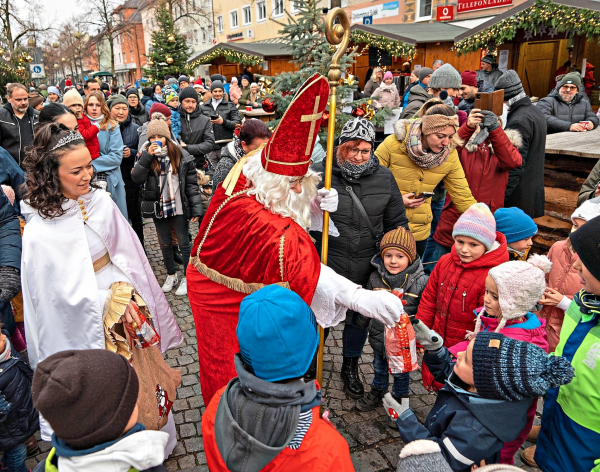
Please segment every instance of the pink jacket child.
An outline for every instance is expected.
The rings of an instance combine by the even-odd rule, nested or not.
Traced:
[[[242,97],[242,92],[238,84],[238,81],[236,77],[231,78],[231,82],[229,90],[229,95],[230,99],[233,103],[238,104],[238,100]]]
[[[552,264],[546,256],[533,255],[526,261],[510,261],[493,268],[489,272],[485,285],[484,307],[475,311],[477,318],[475,331],[466,333],[468,338],[473,338],[479,331],[490,331],[499,332],[514,339],[532,343],[548,352],[548,344],[545,328],[546,323],[531,312],[542,297],[546,289],[545,274],[549,272]],[[527,421],[525,427],[513,441],[505,443],[501,453],[501,463],[508,464],[513,464],[514,456],[526,439],[532,427],[537,407],[537,397],[531,404],[527,412]],[[456,345],[448,350],[454,355],[466,350],[469,340]]]

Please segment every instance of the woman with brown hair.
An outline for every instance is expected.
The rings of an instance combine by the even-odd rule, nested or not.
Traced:
[[[157,347],[163,352],[180,344],[183,338],[176,321],[155,277],[138,238],[107,193],[93,185],[93,161],[81,135],[58,123],[49,123],[37,128],[32,146],[27,150],[25,194],[20,208],[26,220],[22,243],[21,275],[25,326],[31,367],[35,369],[38,363],[58,352],[74,349],[106,349],[131,359],[136,372],[139,358],[155,351],[151,365],[154,372],[164,372],[172,381],[160,385],[170,390],[169,396],[174,399],[177,377],[164,363],[156,347],[144,349],[130,349],[124,330],[124,323],[141,322],[136,309],[145,313],[146,318],[151,319],[160,339]],[[165,431],[171,434],[170,450],[174,447],[176,440],[172,415],[158,419],[159,403],[156,397],[156,385],[140,380],[139,414],[148,429],[159,429],[167,424]],[[49,441],[52,432],[48,424],[40,417],[42,438]]]
[[[181,283],[175,294],[179,296],[187,294],[187,285],[185,277],[187,262],[190,258],[191,244],[189,236],[189,223],[198,221],[204,214],[198,183],[194,157],[170,138],[171,134],[165,116],[156,111],[148,124],[147,131],[148,142],[142,147],[140,156],[132,171],[132,180],[139,185],[145,185],[143,208],[154,204],[154,222],[163,255],[163,259],[167,270],[167,278],[162,288],[163,292],[170,292],[178,282],[173,253],[171,227],[175,232],[184,263]]]
[[[91,123],[97,125],[100,130],[97,136],[100,147],[100,156],[92,161],[96,175],[96,179],[101,187],[108,191],[124,217],[128,218],[126,202],[125,186],[120,169],[124,146],[117,122],[113,120],[103,93],[99,91],[92,91],[86,97],[84,104],[84,111]]]

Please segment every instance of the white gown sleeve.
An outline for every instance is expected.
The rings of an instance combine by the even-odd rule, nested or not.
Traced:
[[[312,300],[311,307],[316,317],[318,323],[324,328],[332,327],[337,325],[345,319],[346,314],[348,307],[340,304],[336,304],[336,299],[341,291],[348,290],[356,290],[362,287],[340,276],[332,269],[325,265],[321,264],[321,269],[316,289]],[[340,284],[335,280],[341,277],[346,280],[346,284]]]

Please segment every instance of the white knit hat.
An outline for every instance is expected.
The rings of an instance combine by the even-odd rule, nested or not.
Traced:
[[[600,215],[600,196],[593,199],[587,200],[580,206],[579,206],[571,216],[571,219],[574,224],[574,218],[579,218],[588,221]]]
[[[498,332],[503,329],[507,321],[521,317],[531,310],[543,296],[546,288],[545,274],[551,270],[552,262],[545,256],[535,254],[526,261],[510,261],[493,268],[489,271],[489,275],[494,279],[498,288],[498,294],[501,313],[501,319],[495,331]],[[474,334],[479,333],[481,326],[481,320],[478,316]]]

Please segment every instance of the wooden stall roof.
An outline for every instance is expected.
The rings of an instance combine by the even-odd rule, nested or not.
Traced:
[[[453,41],[456,36],[470,30],[465,28],[446,23],[434,22],[436,23],[411,23],[389,24],[366,25],[356,24],[351,27],[351,31],[357,30],[385,37],[397,41],[401,41],[410,44],[435,43],[440,42]]]
[[[188,60],[188,63],[192,63],[196,61],[218,49],[229,49],[240,53],[259,57],[263,59],[267,59],[271,57],[284,56],[291,56],[291,49],[286,44],[281,43],[254,42],[256,43],[243,43],[239,44],[231,43],[220,43],[192,58]]]

